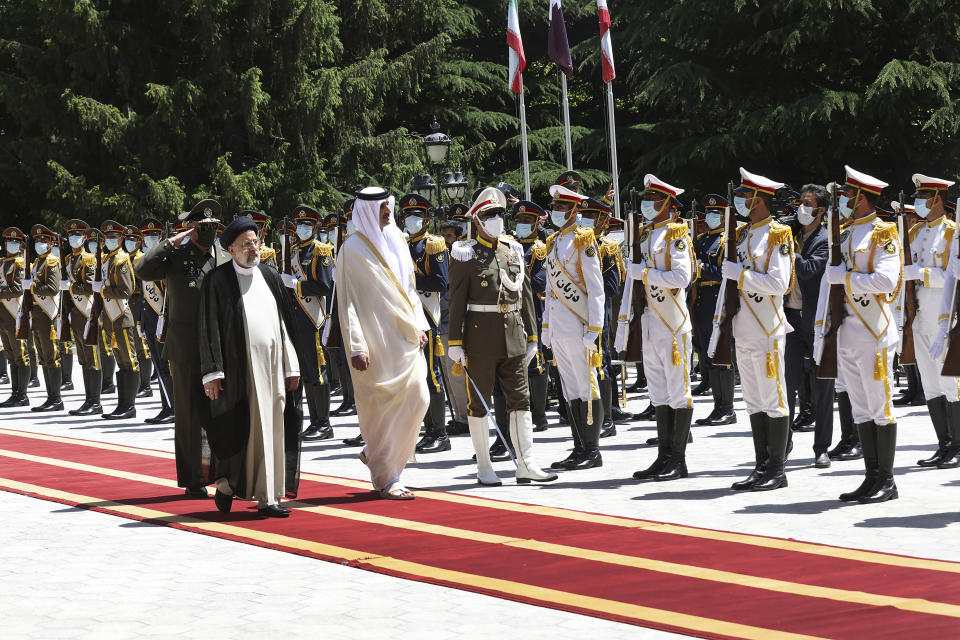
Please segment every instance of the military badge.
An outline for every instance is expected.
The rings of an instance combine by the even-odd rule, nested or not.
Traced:
[[[330,266],[331,262],[330,258],[325,256],[322,260],[322,264],[324,267],[329,266]]]
[[[443,253],[439,253],[438,255],[437,253],[436,261],[439,262],[443,262],[444,260],[444,255]]]
[[[788,256],[790,253],[790,249],[788,245],[786,244],[781,244],[780,247],[780,251],[781,255]]]
[[[896,254],[898,251],[895,243],[891,241],[887,243],[884,247],[885,251],[890,254]]]
[[[484,288],[488,287],[489,286],[487,281],[485,279],[481,281],[480,286]]]
[[[841,232],[839,239],[841,243],[846,241],[850,234],[850,230],[849,229]]]
[[[639,242],[643,242],[647,240],[648,239],[650,235],[650,231],[648,229],[644,229],[646,230],[643,230],[638,240]]]
[[[746,226],[738,232],[737,237],[737,245],[742,244],[746,239],[748,235],[748,230]]]
[[[589,248],[588,246],[585,252],[588,257],[593,257],[596,255],[596,251],[594,247],[590,246]]]
[[[681,251],[686,249],[686,244],[683,239],[678,239],[675,243],[676,248]]]

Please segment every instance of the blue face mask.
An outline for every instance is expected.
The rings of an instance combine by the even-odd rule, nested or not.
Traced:
[[[92,241],[88,241],[87,246],[87,251],[90,253],[96,254],[96,253],[98,249],[98,242],[94,240]]]
[[[578,216],[578,225],[583,228],[587,228],[591,229],[595,228],[595,219],[589,218],[583,218]]]
[[[83,244],[84,240],[84,236],[80,235],[70,235],[68,240],[71,247],[75,249],[80,248]]]
[[[347,221],[345,231],[345,235],[349,236],[356,231],[356,226],[352,219]]]
[[[930,213],[930,209],[927,205],[927,199],[918,197],[914,200],[914,205],[917,216],[924,218]]]
[[[119,238],[112,237],[108,237],[104,239],[104,244],[108,252],[112,252],[116,250],[120,245]]]
[[[641,214],[646,220],[650,221],[657,217],[658,213],[655,202],[646,200],[642,200],[641,203],[640,210]]]
[[[705,222],[708,228],[712,230],[719,228],[723,221],[723,214],[717,213],[711,213],[705,214]]]
[[[422,230],[424,222],[422,217],[411,215],[405,218],[404,223],[405,230],[411,235],[415,235]]]
[[[137,240],[132,240],[124,239],[124,250],[128,253],[133,254],[137,249]]]
[[[532,234],[533,225],[529,223],[518,223],[516,227],[516,233],[519,238],[526,238]]]
[[[37,255],[42,255],[46,254],[49,250],[49,244],[45,242],[37,242],[34,244],[34,248]]]
[[[849,198],[845,195],[838,197],[838,210],[841,217],[845,219],[850,217],[853,213],[853,209],[849,203]]]
[[[19,242],[8,241],[5,246],[8,254],[16,254],[20,252],[20,246]]]
[[[569,213],[570,212],[557,210],[552,210],[550,216],[551,216],[551,220],[556,227],[563,227],[567,220]]]
[[[747,206],[745,197],[738,196],[734,198],[734,206],[739,215],[744,217],[748,217],[751,210]]]
[[[305,224],[301,224],[296,226],[296,235],[302,242],[308,239],[314,234],[312,225]]]
[[[327,232],[321,232],[318,234],[318,238],[321,242],[326,243],[328,242],[328,237],[329,237]]]

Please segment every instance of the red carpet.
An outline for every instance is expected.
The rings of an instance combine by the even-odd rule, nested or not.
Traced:
[[[306,474],[289,520],[260,519],[240,501],[230,515],[219,514],[212,503],[184,499],[176,485],[171,453],[0,429],[0,489],[261,546],[349,564],[374,571],[618,621],[710,638],[862,638],[867,631],[872,638],[952,637],[960,618],[960,564],[834,547],[421,490],[414,502],[393,502],[376,499],[367,482]]]

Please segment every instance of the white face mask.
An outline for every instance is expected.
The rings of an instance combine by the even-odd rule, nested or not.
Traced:
[[[20,253],[20,243],[15,241],[8,241],[5,246],[8,254],[16,254]]]
[[[34,247],[35,251],[37,255],[41,255],[46,254],[49,250],[49,244],[45,242],[35,242]]]
[[[52,255],[58,258],[60,257],[60,251],[58,246],[54,246],[52,249]]]
[[[68,239],[69,244],[73,249],[80,248],[83,244],[84,240],[84,236],[78,235],[70,235]]]
[[[845,219],[850,217],[853,213],[853,209],[849,203],[849,198],[845,195],[838,197],[838,210],[841,217]]]
[[[313,234],[313,229],[312,225],[304,224],[299,224],[296,228],[296,235],[301,241],[305,241],[310,238]]]
[[[551,220],[556,227],[562,227],[566,222],[570,212],[558,210],[552,210],[550,216],[551,214]]]
[[[318,239],[323,243],[327,243],[328,241],[328,237],[329,237],[327,232],[320,232],[318,235]]]
[[[625,239],[625,235],[623,231],[612,231],[607,234],[607,238],[614,240],[618,244],[623,244]]]
[[[516,233],[519,238],[526,238],[532,234],[533,225],[529,223],[518,223],[516,227]]]
[[[498,215],[480,222],[484,232],[491,238],[496,238],[503,232],[504,226],[504,222],[503,217]]]
[[[797,218],[801,225],[807,226],[813,223],[815,219],[813,212],[813,207],[805,205],[799,205],[797,212]]]
[[[137,241],[130,239],[124,239],[124,250],[128,253],[134,253],[137,249]]]
[[[925,218],[930,213],[930,209],[927,205],[927,199],[919,197],[915,199],[914,204],[915,210],[918,217]]]
[[[98,242],[94,240],[88,241],[87,248],[87,249],[89,253],[93,253],[94,254],[97,252],[98,248]]]
[[[745,217],[749,217],[751,209],[747,207],[747,202],[745,197],[738,196],[734,198],[734,206],[736,210],[741,216]]]
[[[653,201],[643,200],[641,202],[640,211],[642,216],[648,221],[652,220],[657,217],[658,213],[655,202]]]
[[[723,214],[712,212],[705,214],[705,222],[709,229],[713,230],[719,228],[723,221]]]
[[[108,252],[112,252],[116,250],[119,246],[119,239],[112,237],[107,237],[104,241],[105,246]]]
[[[422,230],[424,222],[423,218],[411,214],[404,219],[404,226],[406,231],[411,235],[415,235]]]
[[[352,219],[347,221],[345,230],[346,232],[347,237],[348,236],[354,233],[356,229],[355,223],[354,223]]]
[[[578,225],[583,228],[595,229],[595,219],[588,218],[578,217]]]
[[[159,244],[159,237],[154,235],[145,235],[143,241],[145,248],[150,249]]]

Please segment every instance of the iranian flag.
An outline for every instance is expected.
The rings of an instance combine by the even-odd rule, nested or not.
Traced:
[[[519,18],[516,0],[509,0],[507,34],[507,42],[509,50],[509,76],[510,88],[512,92],[518,94],[522,93],[522,74],[526,66],[522,40],[519,28]]]
[[[605,83],[611,82],[616,76],[615,72],[610,29],[612,25],[610,16],[607,4],[607,0],[597,0],[598,9],[601,34],[601,49],[603,73],[603,79]]]

